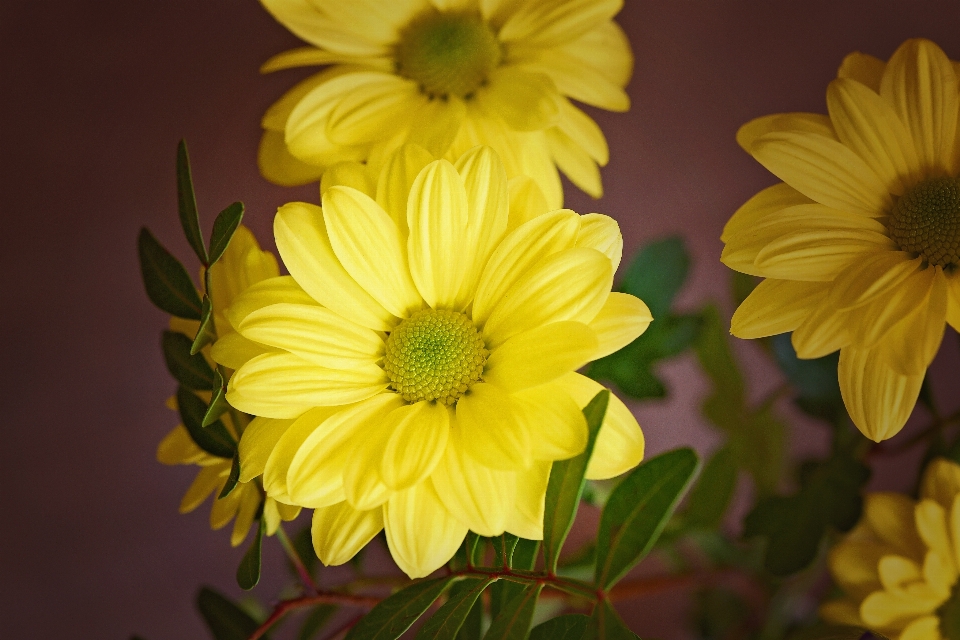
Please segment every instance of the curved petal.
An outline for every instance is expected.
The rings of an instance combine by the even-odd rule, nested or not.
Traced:
[[[552,159],[573,184],[595,199],[603,196],[602,182],[598,166],[585,150],[559,128],[555,127],[546,131],[546,140]]]
[[[793,331],[809,316],[813,313],[826,297],[830,286],[828,283],[767,279],[760,283],[736,310],[731,321],[731,333],[738,338],[749,339],[765,337]]]
[[[314,549],[319,559],[327,566],[339,566],[349,561],[384,528],[383,511],[379,508],[363,511],[352,508],[345,501],[315,510],[312,520],[311,531]]]
[[[904,628],[899,637],[899,640],[942,640],[941,627],[941,623],[940,618],[935,615],[926,615],[913,620]]]
[[[879,251],[896,251],[896,245],[887,235],[871,230],[857,229],[821,228],[813,230],[804,230],[788,232],[767,244],[756,256],[755,264],[765,277],[812,281],[829,281],[834,279],[842,270],[858,260],[862,260]]]
[[[223,465],[215,465],[202,468],[199,472],[183,497],[179,506],[179,513],[184,514],[193,511],[203,503],[209,495],[225,481],[228,470],[224,470]]]
[[[224,527],[233,519],[241,505],[243,491],[237,491],[235,490],[223,498],[218,498],[213,502],[209,520],[211,529],[218,530]],[[225,483],[227,471],[225,468],[223,480],[217,489],[218,495]]]
[[[870,530],[886,545],[894,552],[917,561],[922,561],[925,550],[925,546],[918,536],[915,525],[915,501],[902,494],[886,492],[871,492],[864,496],[863,520],[869,525]]]
[[[253,486],[242,486],[234,489],[234,491],[241,491],[239,505],[231,534],[231,546],[236,547],[240,545],[245,539],[253,522],[261,503],[260,492]]]
[[[509,200],[509,218],[507,232],[511,232],[521,225],[549,211],[546,199],[536,181],[528,176],[517,176],[508,180]]]
[[[367,67],[386,72],[392,70],[393,61],[387,56],[358,56],[331,52],[310,46],[289,50],[273,56],[260,66],[260,73],[269,73],[281,70],[306,66],[316,66],[336,64],[343,64]]]
[[[947,321],[956,331],[960,332],[960,272],[955,271],[950,274],[945,274],[945,279],[948,291],[948,300]]]
[[[376,201],[388,214],[399,230],[401,239],[405,241],[408,235],[407,210],[411,188],[421,171],[429,164],[434,161],[434,157],[426,150],[415,144],[407,144],[398,148],[387,160],[380,174],[376,192]]]
[[[888,363],[901,373],[909,375],[924,372],[933,360],[939,350],[945,330],[945,322],[948,303],[948,293],[944,276],[940,268],[936,266],[933,282],[925,299],[903,319],[893,326],[883,339],[889,343],[887,350]]]
[[[320,179],[325,169],[324,165],[309,164],[293,156],[288,150],[282,133],[273,131],[264,131],[258,149],[257,159],[259,171],[264,178],[273,183],[282,186],[297,186],[314,182]]]
[[[629,294],[615,292],[611,292],[601,309],[589,324],[598,340],[598,350],[591,359],[598,359],[615,352],[631,343],[646,331],[653,319],[650,310],[643,301]]]
[[[560,44],[574,39],[612,19],[622,8],[623,0],[544,0],[539,2],[527,2],[521,5],[506,20],[498,35],[501,41],[507,43],[516,43],[523,46],[545,47]]]
[[[934,458],[924,471],[921,483],[920,496],[925,499],[933,500],[939,503],[944,509],[949,511],[952,507],[956,498],[960,493],[960,465],[945,458]]]
[[[422,301],[411,277],[399,232],[388,216],[376,202],[361,192],[345,187],[333,187],[323,195],[323,214],[331,246],[340,263],[356,282],[394,316],[405,317],[422,306]]]
[[[502,119],[510,129],[517,131],[539,131],[557,124],[560,117],[560,96],[552,80],[545,74],[528,72],[515,67],[499,67],[489,75],[488,84],[476,92],[475,98],[479,107],[490,117]]]
[[[750,121],[739,128],[736,135],[737,142],[742,149],[751,154],[753,145],[763,136],[770,133],[781,133],[785,132],[800,133],[809,133],[835,140],[838,140],[829,117],[814,113],[782,113],[763,116]]]
[[[609,149],[602,131],[595,121],[564,97],[560,101],[560,119],[557,126],[575,145],[583,149],[599,166],[605,166],[609,159]]]
[[[792,333],[791,342],[799,358],[806,359],[811,359],[825,356],[851,344],[855,329],[853,320],[855,312],[853,310],[839,311],[824,297],[811,312]]]
[[[393,5],[404,5],[408,3],[378,3],[361,0],[352,3],[325,3],[319,6],[309,0],[262,0],[262,4],[277,20],[300,38],[318,47],[343,54],[366,56],[376,56],[388,53],[386,46],[390,41],[391,27],[396,28],[388,18],[391,14],[384,8]],[[365,26],[368,21],[373,28],[370,32],[356,28],[358,17]],[[371,16],[377,16],[377,21],[371,20]],[[339,7],[338,11],[330,11]]]
[[[922,259],[912,259],[908,253],[900,251],[884,251],[875,254],[853,264],[839,274],[830,287],[830,301],[839,310],[854,308],[872,302],[880,296],[888,295],[892,289],[900,285],[921,268]]]
[[[467,394],[459,399],[456,406],[456,419],[463,436],[461,441],[469,454],[480,463],[497,469],[512,470],[522,467],[528,467],[532,460],[530,443],[531,435],[520,411],[511,397],[492,384],[479,383],[472,386]]]
[[[467,110],[464,101],[456,96],[448,96],[444,98],[431,98],[421,95],[420,101],[416,103],[416,114],[411,123],[411,128],[407,138],[407,142],[419,145],[437,157],[441,157],[450,149],[460,130],[466,117]]]
[[[483,380],[509,392],[513,392],[546,383],[581,367],[594,358],[599,346],[596,335],[588,326],[579,322],[563,321],[539,326],[513,336],[492,351],[484,368]]]
[[[314,299],[341,316],[365,327],[379,331],[389,331],[395,321],[394,317],[348,273],[333,250],[320,207],[304,203],[292,203],[283,206],[278,211],[274,221],[276,243],[284,264],[297,283]]]
[[[193,464],[203,459],[208,455],[195,443],[182,423],[169,432],[161,441],[158,446],[156,456],[158,463],[169,465],[176,465]]]
[[[535,460],[553,461],[570,458],[582,453],[587,443],[587,427],[585,418],[580,408],[567,391],[563,383],[549,383],[521,391],[512,395],[523,416],[523,420],[530,426],[532,455]]]
[[[516,494],[514,508],[508,511],[505,526],[506,531],[520,537],[530,540],[543,540],[543,524],[545,500],[551,465],[545,462],[536,462],[528,469],[516,472]]]
[[[912,271],[898,286],[890,288],[887,295],[877,299],[867,307],[868,311],[865,315],[865,321],[858,329],[858,343],[866,347],[874,346],[883,339],[894,326],[924,305],[936,283],[942,278],[942,271],[939,278],[937,268]],[[944,308],[940,317],[941,324],[945,318],[946,311],[944,298]],[[910,336],[911,341],[917,336]]]
[[[888,439],[900,431],[912,412],[924,377],[924,373],[908,376],[900,374],[887,364],[878,348],[859,348],[849,346],[841,349],[839,367],[840,386],[843,399],[851,418],[860,431],[867,437],[877,442]]]
[[[394,493],[383,481],[380,470],[386,444],[391,434],[389,425],[382,424],[386,421],[382,420],[377,424],[368,424],[366,432],[362,438],[353,438],[353,450],[349,453],[343,472],[343,484],[345,497],[351,506],[359,510],[368,510],[382,505]]]
[[[283,435],[295,420],[282,420],[266,418],[257,416],[249,423],[243,433],[238,446],[241,472],[239,478],[241,482],[247,482],[264,473],[267,461]]]
[[[268,497],[287,503],[291,500],[288,494],[288,471],[294,458],[308,437],[315,431],[330,417],[343,408],[319,407],[306,412],[291,424],[279,438],[269,455],[263,470],[262,485]],[[339,478],[331,476],[327,479],[332,483],[332,491],[337,491],[340,485]]]
[[[403,128],[413,121],[424,100],[415,82],[389,73],[380,73],[378,78],[344,92],[330,111],[326,124],[326,134],[332,142],[342,145],[359,145],[373,142],[383,138],[386,130]]]
[[[949,595],[949,587],[956,578],[956,568],[953,562],[953,552],[950,541],[950,533],[948,529],[946,510],[934,500],[924,499],[917,504],[915,511],[915,521],[918,533],[928,550],[927,559],[931,552],[940,558],[939,564],[944,565],[952,575],[946,591]]]
[[[376,174],[372,174],[371,167],[356,161],[344,161],[333,165],[324,172],[320,184],[320,192],[321,196],[333,186],[344,186],[353,188],[371,197],[375,195],[374,183]]]
[[[447,511],[430,482],[423,482],[393,496],[383,507],[384,521],[388,546],[394,559],[402,570],[411,578],[420,578],[428,575],[448,562],[462,543],[468,528]]]
[[[838,70],[837,77],[850,79],[859,82],[879,94],[881,78],[887,63],[871,55],[858,52],[853,52],[845,57]]]
[[[450,409],[441,403],[424,401],[411,405],[405,405],[397,408],[384,418],[384,425],[391,433],[386,443],[380,468],[380,474],[385,484],[393,490],[403,490],[423,481],[431,474],[446,449],[450,428]]]
[[[225,314],[233,328],[238,327],[248,315],[260,309],[277,304],[288,304],[317,306],[317,302],[301,288],[292,276],[277,276],[254,284],[241,293],[233,302]]]
[[[576,241],[575,246],[595,249],[606,255],[610,259],[612,268],[615,273],[618,268],[622,258],[623,240],[618,223],[612,217],[597,213],[591,213],[580,216],[581,225]]]
[[[752,230],[755,225],[769,214],[797,205],[813,204],[812,200],[803,195],[785,183],[779,183],[761,191],[752,197],[736,211],[724,227],[720,240],[727,243],[746,232]],[[732,265],[727,264],[732,268],[737,268]]]

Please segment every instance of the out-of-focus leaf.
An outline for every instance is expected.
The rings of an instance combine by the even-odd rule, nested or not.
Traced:
[[[638,636],[628,629],[620,617],[610,604],[608,600],[604,599],[597,604],[587,626],[586,632],[583,636],[583,640],[638,640]]]
[[[223,424],[218,420],[206,427],[202,426],[203,417],[207,409],[206,404],[192,392],[180,385],[176,395],[179,412],[184,426],[195,443],[202,449],[212,455],[228,459],[232,459],[236,453],[237,447],[236,443]]]
[[[313,546],[311,528],[310,522],[291,538],[292,545],[307,571],[313,577],[315,577],[318,560]],[[292,563],[288,563],[291,571],[294,576],[298,576],[298,572],[296,568]]]
[[[191,354],[191,340],[183,334],[175,331],[163,331],[161,345],[166,365],[169,371],[180,384],[190,389],[207,391],[213,389],[215,377],[213,370],[201,354]]]
[[[732,291],[735,307],[738,307],[752,292],[761,281],[761,279],[750,275],[735,271],[732,271]]]
[[[717,451],[704,466],[703,470],[697,482],[692,489],[683,518],[683,527],[687,529],[713,529],[720,525],[735,490],[738,476],[738,464],[732,449],[728,446]]]
[[[200,320],[201,301],[194,284],[184,267],[175,257],[166,250],[146,228],[142,228],[138,240],[138,250],[143,280],[148,297],[160,309],[175,316],[191,320]]]
[[[484,636],[484,640],[526,640],[530,627],[538,597],[543,587],[542,583],[529,586],[505,605],[493,620],[490,627]]]
[[[454,585],[451,589],[449,598],[430,618],[421,628],[416,638],[420,640],[448,640],[456,637],[481,594],[497,578],[467,578]]]
[[[789,635],[787,640],[886,640],[886,636],[857,627],[840,625],[819,624],[806,628]],[[946,635],[942,636],[950,638],[955,636]]]
[[[202,421],[202,426],[206,427],[216,421],[229,409],[229,405],[226,400],[226,396],[227,386],[221,374],[219,369],[214,369],[213,385],[213,392],[210,403],[207,408]]]
[[[632,471],[613,491],[602,513],[597,540],[597,560],[595,572],[595,584],[602,589],[608,589],[627,573],[652,547],[685,492],[699,465],[697,455],[692,449],[683,448],[667,452],[645,462]]]
[[[393,594],[378,604],[351,629],[345,640],[396,640],[437,600],[456,578],[452,575],[439,578],[417,582]]]
[[[191,346],[190,354],[199,354],[202,349],[215,341],[217,337],[214,319],[214,313],[212,304],[209,296],[205,294],[202,299],[200,325]]]
[[[774,414],[771,407],[758,407],[747,415],[739,431],[729,440],[729,445],[734,452],[734,457],[753,478],[758,493],[762,498],[778,489],[784,469],[787,425]]]
[[[218,261],[228,246],[236,230],[241,223],[244,213],[244,205],[238,201],[230,205],[217,216],[213,226],[210,243],[209,259],[208,264],[212,265]]]
[[[260,625],[250,615],[237,605],[219,593],[207,587],[203,587],[198,594],[196,604],[215,640],[246,640]]]
[[[749,605],[739,594],[732,590],[717,588],[706,588],[697,593],[694,602],[694,621],[697,631],[697,637],[707,640],[720,640],[735,636],[737,631],[741,629],[751,614],[751,609]]]
[[[237,570],[236,577],[238,585],[245,590],[253,589],[259,582],[261,573],[262,555],[262,540],[265,528],[265,520],[261,517],[258,522],[258,526],[253,541],[251,545],[241,560]]]
[[[703,324],[696,345],[696,351],[701,365],[714,389],[704,402],[703,409],[708,418],[717,426],[729,433],[735,432],[743,422],[745,401],[745,383],[739,366],[733,355],[719,312],[715,306],[709,305],[702,312]]]
[[[663,316],[669,311],[673,301],[686,279],[690,263],[690,258],[681,236],[673,236],[647,245],[638,252],[626,270],[620,286],[621,291],[636,296],[646,303],[654,317]]]
[[[859,518],[862,507],[861,489],[870,476],[870,470],[854,456],[853,445],[835,445],[835,451],[827,461],[808,465],[801,478],[802,485],[798,493],[787,497],[775,496],[761,500],[745,519],[745,537],[765,536],[768,541],[765,553],[764,565],[771,573],[781,576],[789,575],[806,567],[815,557],[822,537],[828,526],[842,532],[850,530]]]
[[[839,352],[815,359],[802,359],[798,358],[791,342],[791,334],[779,334],[768,339],[775,359],[781,370],[797,391],[795,401],[798,407],[809,415],[835,424],[839,423],[846,414],[840,392],[838,377]]]
[[[185,140],[181,140],[178,144],[176,166],[178,209],[180,221],[187,240],[202,264],[207,264],[207,255],[199,225],[199,216],[192,179],[189,158]]]
[[[553,618],[533,628],[529,636],[529,640],[581,640],[585,634],[590,618],[582,614],[568,614]]]
[[[313,608],[310,613],[305,619],[298,633],[297,640],[313,640],[337,610],[336,606],[328,604],[322,604]]]
[[[241,470],[240,465],[240,458],[238,453],[233,458],[231,470],[222,490],[218,496],[218,500],[224,498],[230,494],[235,489],[238,484]]]
[[[551,469],[545,500],[544,531],[543,547],[546,567],[549,572],[555,572],[561,549],[574,521],[584,487],[586,470],[608,405],[610,392],[604,389],[594,397],[583,410],[589,430],[587,446],[581,454],[573,458],[554,462]]]

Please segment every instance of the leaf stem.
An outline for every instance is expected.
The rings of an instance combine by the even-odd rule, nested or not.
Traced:
[[[285,615],[291,611],[319,604],[334,604],[367,608],[371,608],[380,602],[381,598],[370,596],[355,595],[333,592],[319,592],[315,595],[306,596],[279,602],[265,622],[249,636],[248,640],[258,640],[277,622]],[[350,626],[356,623],[355,619]]]
[[[276,536],[288,558],[295,568],[302,581],[304,586],[308,592],[315,593],[320,592],[316,584],[295,548],[286,534],[281,523],[281,525],[277,527]]]

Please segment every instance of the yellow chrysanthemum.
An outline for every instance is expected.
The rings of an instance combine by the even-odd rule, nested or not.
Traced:
[[[736,212],[723,231],[723,263],[738,271],[766,278],[733,315],[732,332],[741,338],[756,338],[792,331],[792,342],[800,358],[816,358],[840,349],[839,377],[844,403],[858,428],[875,442],[892,437],[903,427],[915,404],[926,369],[938,350],[946,321],[960,329],[960,138],[957,134],[959,70],[932,41],[908,40],[886,62],[858,53],[847,56],[827,92],[828,116],[804,113],[781,114],[757,119],[739,129],[739,144],[783,182],[759,193]]]
[[[311,65],[333,65],[295,86],[265,113],[259,159],[262,175],[279,184],[301,184],[318,179],[328,167],[345,160],[379,162],[403,142],[416,143],[451,161],[479,143],[493,147],[503,160],[508,176],[527,175],[536,179],[552,208],[561,207],[563,197],[557,166],[580,188],[597,198],[603,193],[598,167],[608,161],[608,147],[599,126],[568,99],[613,111],[627,111],[630,99],[623,90],[632,72],[632,56],[626,36],[612,20],[623,4],[620,0],[269,0],[261,2],[278,21],[311,45],[280,54],[264,64],[264,71]]]
[[[210,518],[211,527],[216,530],[222,528],[235,518],[230,544],[237,546],[244,540],[263,499],[263,491],[254,483],[239,484],[229,495],[221,499],[216,498],[224,488],[231,469],[232,461],[209,454],[195,444],[183,424],[174,428],[158,445],[157,461],[170,465],[195,465],[202,468],[180,503],[180,513],[192,512],[212,494],[215,496]],[[246,227],[240,226],[223,256],[211,269],[211,295],[215,308],[215,323],[219,336],[236,345],[246,342],[233,331],[223,312],[241,292],[256,282],[277,276],[279,272],[276,260],[270,252],[262,251],[252,233]],[[282,520],[292,520],[300,509],[266,499],[263,513],[269,534],[274,533]],[[199,322],[173,318],[170,324],[172,330],[181,332],[192,339],[199,329]],[[240,430],[229,413],[223,416],[222,422],[233,437],[239,439]],[[172,397],[168,403],[171,409],[176,410],[176,401]],[[208,402],[211,394],[207,393],[202,398]],[[204,349],[204,355],[208,356],[209,349]]]
[[[831,622],[860,626],[883,634],[894,640],[948,640],[960,634],[960,590],[957,585],[960,568],[960,466],[944,459],[935,459],[924,474],[919,502],[898,493],[876,493],[867,495],[862,521],[830,553],[830,567],[836,581],[845,590],[846,598],[824,604],[820,613]]]
[[[235,408],[262,417],[245,431],[240,443],[242,480],[260,475],[267,494],[281,502],[315,509],[312,539],[324,564],[343,564],[384,527],[393,558],[410,577],[425,576],[449,560],[469,529],[486,536],[509,532],[526,538],[541,539],[545,489],[551,461],[579,454],[588,436],[581,409],[602,387],[574,370],[633,341],[652,321],[646,305],[630,295],[610,292],[614,272],[621,258],[622,240],[616,221],[599,214],[581,216],[569,210],[530,211],[542,198],[531,183],[510,192],[503,167],[490,147],[476,147],[452,164],[414,146],[404,146],[389,160],[376,186],[367,191],[326,182],[321,207],[297,202],[280,208],[274,226],[278,249],[291,275],[261,282],[242,294],[227,314],[238,334],[262,346],[262,353],[237,369],[226,397]],[[643,456],[644,438],[632,414],[613,398],[588,471],[588,478],[612,478],[637,464]],[[353,184],[370,184],[355,164]]]

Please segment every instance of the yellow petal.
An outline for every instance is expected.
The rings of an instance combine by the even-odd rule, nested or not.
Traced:
[[[513,392],[546,383],[581,367],[594,358],[599,346],[596,334],[586,325],[580,322],[564,321],[539,326],[513,336],[492,351],[484,369],[484,380],[509,392]]]
[[[495,348],[514,335],[545,324],[567,320],[590,322],[601,309],[611,289],[613,273],[609,259],[603,254],[593,249],[574,247],[549,256],[520,277],[504,294],[493,309],[482,330],[489,348]]]
[[[214,500],[211,510],[210,517],[210,523],[211,529],[216,530],[223,528],[233,519],[241,505],[243,491],[235,491],[223,498],[218,498]],[[225,484],[226,474],[224,474],[224,481],[217,487],[217,493],[222,490],[222,486]]]
[[[934,280],[926,298],[904,318],[897,323],[882,339],[886,342],[886,361],[900,373],[908,375],[923,373],[933,360],[939,350],[944,333],[947,308],[947,294],[946,285],[940,267],[928,269],[934,272]]]
[[[960,567],[960,493],[954,497],[950,509],[950,524],[951,541],[954,551],[954,561],[957,567]]]
[[[330,368],[348,368],[355,365],[374,364],[384,355],[384,341],[377,332],[352,323],[326,308],[315,306],[282,303],[269,306],[247,315],[238,326],[239,333],[253,341],[290,352],[312,363]]]
[[[944,557],[935,551],[929,551],[926,556],[923,567],[923,577],[925,582],[944,599],[949,598],[953,586],[957,579],[957,569],[951,556]]]
[[[381,476],[385,484],[393,490],[406,489],[422,481],[430,475],[446,449],[450,428],[450,410],[442,403],[421,401],[415,404],[398,407],[383,419],[391,434],[386,444],[380,469]]]
[[[280,186],[296,186],[310,183],[319,180],[325,169],[325,165],[309,164],[295,157],[288,151],[283,133],[272,131],[264,131],[258,149],[258,165],[261,175],[269,181]]]
[[[560,99],[560,118],[557,128],[563,133],[578,147],[588,154],[591,159],[601,166],[605,166],[609,159],[609,151],[607,143],[602,131],[595,121],[565,98]]]
[[[524,223],[547,212],[548,208],[546,200],[537,182],[528,176],[516,176],[508,181],[509,197],[509,216],[508,231],[512,231]]]
[[[917,504],[915,511],[915,520],[918,534],[929,550],[937,556],[943,569],[948,574],[948,581],[951,585],[956,578],[957,570],[953,562],[955,555],[950,539],[950,533],[947,526],[947,515],[945,509],[934,500],[924,499]]]
[[[916,619],[910,622],[904,629],[899,636],[899,640],[942,640],[943,637],[940,630],[940,619],[935,615],[928,615]]]
[[[337,504],[315,510],[312,521],[311,530],[314,549],[319,559],[327,566],[339,566],[349,561],[384,528],[382,508],[365,511],[356,510],[343,501]]]
[[[944,458],[935,458],[928,465],[923,475],[920,494],[922,498],[933,500],[938,503],[945,509],[950,510],[957,495],[960,495],[960,465]]]
[[[373,142],[384,137],[384,130],[390,128],[402,128],[414,117],[423,99],[415,82],[389,73],[379,73],[377,78],[343,92],[330,112],[326,133],[330,140],[337,144],[348,145],[358,145]],[[295,109],[291,122],[299,112]]]
[[[620,10],[623,4],[623,0],[547,0],[540,2],[530,2],[521,4],[508,18],[499,32],[501,42],[543,47],[560,44],[576,38],[613,18]]]
[[[864,435],[876,442],[888,439],[900,431],[912,412],[917,399],[924,375],[923,373],[910,376],[902,375],[886,364],[877,348],[861,348],[850,346],[841,349],[839,367],[840,386],[844,402],[852,420]]]
[[[649,309],[643,301],[629,294],[611,292],[600,311],[589,324],[597,338],[599,347],[592,359],[598,359],[615,352],[629,344],[645,332],[653,319]]]
[[[520,411],[511,397],[494,385],[479,383],[472,386],[468,393],[459,399],[456,406],[456,420],[463,434],[462,442],[469,452],[478,462],[494,468],[509,470],[529,466],[532,459],[530,444],[531,435]]]
[[[334,405],[344,405],[369,398],[386,388],[388,380],[382,369],[372,362],[364,365],[357,364],[345,369],[337,369],[318,366],[289,353],[269,353],[253,359],[236,371],[229,382],[228,399],[231,405],[247,413],[275,418],[289,418],[299,415],[300,411],[277,409],[277,403],[288,404],[292,407]]]
[[[831,286],[829,295],[831,303],[838,309],[849,309],[869,303],[881,296],[888,295],[893,288],[899,286],[919,270],[923,260],[917,258],[912,260],[908,253],[900,251],[884,251],[869,256],[851,265],[838,275]]]
[[[834,624],[850,626],[856,626],[862,623],[859,613],[859,602],[851,598],[844,598],[842,599],[829,601],[820,605],[818,612],[821,618],[827,622]]]
[[[257,416],[249,423],[243,433],[238,446],[241,467],[240,482],[248,482],[263,473],[268,459],[282,436],[293,423],[293,420],[280,420],[261,417]]]
[[[317,305],[316,301],[304,291],[291,276],[278,276],[257,283],[244,290],[232,303],[226,314],[231,326],[235,328],[240,325],[247,315],[267,306],[284,303],[303,305]]]
[[[307,411],[290,425],[278,440],[269,455],[263,471],[262,485],[268,496],[286,503],[290,502],[287,479],[290,465],[305,440],[329,418],[343,408],[319,407]],[[337,480],[335,477],[332,481],[336,485]]]
[[[880,91],[880,81],[887,63],[874,56],[858,52],[853,52],[845,57],[838,70],[837,78],[847,78],[861,83],[876,93]]]
[[[383,516],[388,545],[393,558],[400,568],[411,578],[420,578],[428,575],[448,562],[462,543],[468,528],[447,511],[430,482],[423,482],[393,496],[383,507]]]
[[[927,594],[927,597],[911,597],[903,593],[894,594],[884,591],[879,591],[868,596],[861,605],[860,611],[861,617],[866,624],[872,627],[883,627],[904,625],[916,618],[932,612],[938,605],[936,599]]]
[[[191,512],[204,502],[208,496],[227,479],[222,465],[202,467],[179,504],[179,512],[183,514]]]
[[[573,247],[580,229],[580,218],[574,211],[560,210],[539,216],[527,222],[507,235],[491,256],[480,278],[472,310],[472,320],[479,326],[484,324],[492,311],[512,286],[538,263],[554,253]]]
[[[622,258],[623,240],[618,223],[612,218],[602,214],[593,213],[580,216],[581,224],[575,246],[595,249],[603,253],[610,259],[612,268],[615,273],[618,268]]]
[[[506,531],[520,537],[530,540],[543,540],[543,524],[545,497],[551,465],[546,462],[535,462],[529,469],[516,471],[516,494],[514,508],[508,511],[505,526]]]
[[[357,510],[367,510],[381,506],[394,492],[383,482],[380,469],[387,440],[391,434],[388,428],[389,426],[381,423],[368,425],[369,431],[362,437],[353,439],[353,449],[347,458],[343,471],[343,481],[344,493],[349,504]]]
[[[372,3],[361,0],[354,3],[347,3],[350,7],[340,7],[338,3],[326,3],[322,10],[308,0],[263,0],[262,4],[277,20],[300,38],[318,47],[343,54],[358,55],[378,55],[386,53],[384,45],[377,42],[387,38],[388,28],[394,25],[385,18],[391,14],[385,12],[383,3]],[[363,23],[370,21],[371,31],[369,35],[356,28],[356,24],[358,17]],[[387,5],[403,5],[407,3],[387,3]],[[377,21],[371,20],[372,16],[377,16]],[[347,20],[337,20],[340,16]],[[351,14],[354,20],[349,20]]]
[[[912,560],[902,556],[888,555],[881,558],[877,566],[878,574],[883,588],[891,591],[922,579],[921,566]]]
[[[485,536],[494,536],[503,533],[507,515],[512,510],[516,489],[515,472],[494,469],[480,463],[466,453],[461,430],[455,423],[450,430],[450,439],[443,456],[432,473],[431,482],[437,494],[447,510],[472,531]]]
[[[390,156],[380,174],[376,195],[376,201],[389,215],[397,226],[402,238],[406,238],[408,233],[407,220],[407,208],[410,190],[418,175],[434,158],[430,153],[418,145],[408,144],[400,147]]]
[[[587,442],[587,428],[586,421],[579,405],[575,402],[562,383],[549,383],[521,391],[512,395],[524,417],[523,420],[530,426],[532,453],[533,458],[537,460],[553,461],[570,458],[579,454],[584,450]]]
[[[792,331],[798,328],[803,321],[814,312],[827,295],[829,284],[818,282],[799,282],[787,280],[766,279],[758,285],[736,310],[731,321],[731,332],[734,336],[745,339],[760,338]]]
[[[289,50],[273,56],[260,66],[261,73],[269,73],[281,70],[306,66],[317,66],[333,64],[345,64],[370,67],[383,71],[390,71],[392,67],[392,60],[387,57],[344,55],[309,46]]]
[[[872,541],[854,540],[852,534],[838,543],[830,552],[828,561],[831,573],[838,584],[852,596],[862,598],[871,592],[881,589],[878,567],[881,558],[890,555],[893,550],[887,545]]]
[[[540,131],[558,123],[560,117],[559,94],[552,80],[545,74],[533,73],[509,66],[498,68],[489,75],[488,84],[476,93],[476,102],[489,116],[501,118],[509,128],[518,131]]]
[[[936,44],[924,39],[910,39],[901,45],[888,62],[881,80],[880,94],[893,108],[910,133],[923,168],[927,171],[953,171],[953,155],[958,116],[958,79],[948,58]]]
[[[192,464],[204,458],[207,454],[195,444],[183,425],[178,425],[164,437],[158,445],[156,457],[161,464],[172,465]]]
[[[872,531],[899,554],[917,561],[922,561],[925,548],[917,533],[915,525],[915,509],[916,503],[905,495],[889,492],[873,492],[865,495],[863,516]]]
[[[602,183],[598,166],[588,153],[566,134],[558,128],[554,127],[546,131],[546,139],[551,156],[558,167],[568,178],[572,183],[592,197],[599,198],[603,195]]]
[[[878,251],[896,250],[896,244],[884,234],[872,230],[825,228],[812,230],[790,232],[772,241],[759,251],[755,260],[756,266],[766,277],[801,280],[827,281],[832,280],[846,267],[855,261],[865,259],[870,253]]]
[[[392,314],[398,317],[405,317],[422,306],[422,302],[408,270],[405,252],[398,229],[379,205],[368,196],[347,187],[334,187],[323,195],[323,214],[331,245],[339,261],[356,282]]]
[[[466,116],[466,106],[461,98],[453,95],[445,98],[430,98],[422,97],[420,103],[416,105],[416,117],[412,120],[410,132],[407,137],[407,142],[419,145],[435,156],[440,158],[448,151],[459,133],[461,127]]]
[[[802,132],[814,134],[836,140],[836,135],[829,117],[820,114],[810,113],[783,113],[759,117],[741,126],[736,135],[737,143],[748,153],[753,153],[752,147],[761,137],[770,133],[795,132]]]
[[[945,279],[948,291],[948,298],[947,321],[956,331],[960,332],[960,273],[956,272],[949,274],[945,274]]]
[[[235,487],[234,491],[240,492],[240,498],[239,505],[236,512],[236,517],[231,534],[231,546],[236,547],[243,543],[253,522],[260,505],[261,500],[259,491],[252,485]]]
[[[817,134],[792,132],[775,132],[763,135],[751,145],[750,152],[756,159],[775,175],[805,195],[822,204],[844,211],[876,217],[886,216],[892,205],[889,194],[881,181],[862,159],[840,142]]]
[[[210,349],[210,356],[214,361],[231,369],[237,369],[250,360],[271,350],[248,339],[233,331],[221,335]]]
[[[344,161],[333,165],[325,171],[321,180],[320,189],[321,196],[333,186],[345,186],[353,188],[371,197],[375,196],[375,184],[368,166],[355,161]]]
[[[388,331],[394,322],[394,316],[350,276],[335,254],[328,236],[321,209],[317,206],[304,203],[291,203],[280,208],[275,218],[274,229],[278,250],[286,267],[297,283],[313,298],[329,309],[363,326],[379,331]]]
[[[299,82],[284,93],[282,97],[271,105],[267,110],[261,120],[261,126],[267,131],[281,134],[281,141],[283,139],[287,121],[294,108],[299,104],[301,100],[317,87],[331,79],[344,75],[350,71],[346,67],[333,67],[314,74]]]
[[[867,323],[860,327],[859,342],[865,346],[872,346],[883,340],[893,326],[921,307],[930,296],[932,290],[938,282],[937,269],[930,268],[914,271],[897,286],[891,289],[887,294],[870,305]],[[943,307],[940,317],[940,323],[944,320],[946,311],[945,306],[945,294],[942,301]],[[909,338],[915,339],[916,335]]]
[[[837,311],[834,306],[830,304],[828,299],[823,298],[806,318],[800,323],[791,336],[791,342],[799,358],[805,359],[820,358],[850,345],[853,339],[853,333],[851,328],[858,310]]]
[[[737,210],[726,224],[721,236],[721,240],[726,243],[745,232],[752,230],[757,223],[769,214],[795,205],[812,204],[811,200],[785,183],[779,183],[761,191],[751,198]],[[733,265],[728,264],[732,269]]]

